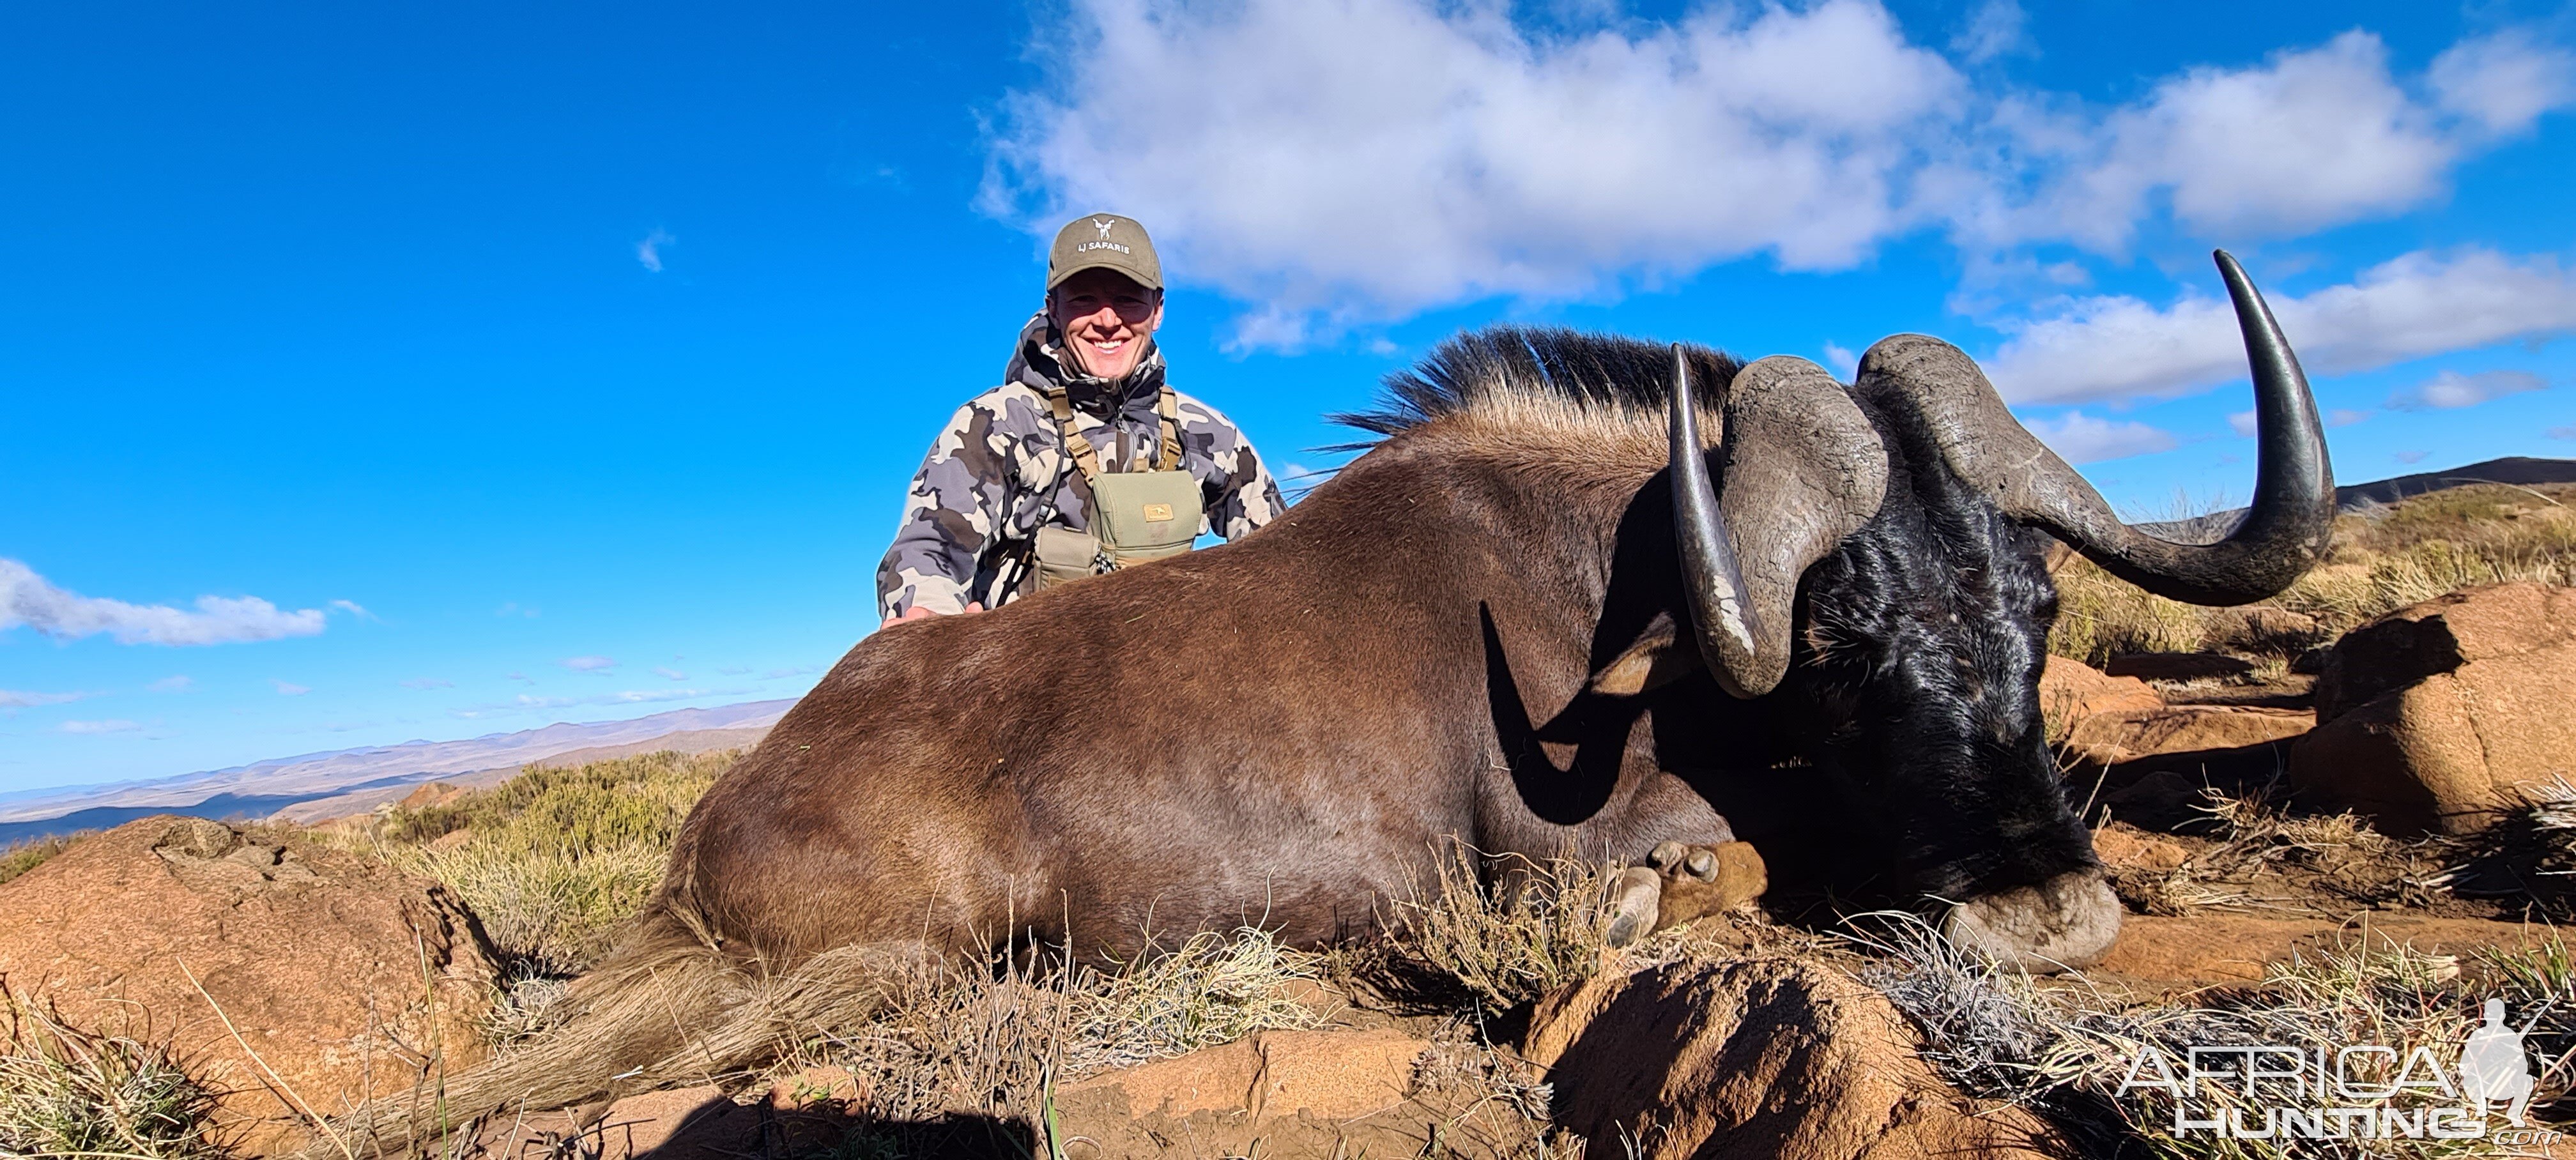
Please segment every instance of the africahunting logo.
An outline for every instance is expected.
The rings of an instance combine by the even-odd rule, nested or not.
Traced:
[[[2506,1023],[2504,1000],[2487,999],[2480,1022],[2448,1065],[2427,1045],[2404,1051],[2383,1044],[2359,1044],[2333,1049],[2272,1045],[2190,1046],[2177,1058],[2152,1043],[2133,1058],[2117,1095],[2159,1090],[2173,1101],[2173,1136],[2233,1139],[2484,1139],[2508,1147],[2547,1147],[2562,1142],[2565,1133],[2529,1124],[2527,1114],[2538,1076],[2523,1043],[2538,1015],[2518,1030]],[[2505,1123],[2490,1124],[2493,1107]]]

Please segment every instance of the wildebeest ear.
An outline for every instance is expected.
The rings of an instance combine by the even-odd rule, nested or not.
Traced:
[[[1696,645],[1684,638],[1671,615],[1658,615],[1632,645],[1592,675],[1586,684],[1589,691],[1606,696],[1629,696],[1659,688],[1700,668],[1701,662]]]

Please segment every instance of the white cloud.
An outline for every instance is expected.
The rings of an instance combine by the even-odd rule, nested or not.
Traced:
[[[142,727],[137,721],[118,719],[84,721],[80,720],[63,721],[58,728],[65,733],[84,735],[99,735],[135,731]]]
[[[2026,15],[2016,0],[1984,0],[1971,15],[1965,25],[1952,37],[1949,47],[1966,63],[1974,65],[2028,50],[2030,46],[2025,31]]]
[[[398,683],[403,687],[419,690],[454,688],[453,682],[445,679],[423,677],[404,680]]]
[[[716,670],[721,674],[735,676],[747,674],[753,670],[747,666],[721,666]]]
[[[374,621],[379,620],[373,613],[356,603],[345,599],[336,599],[329,602],[331,608],[348,613],[364,620]]]
[[[137,605],[111,599],[86,597],[55,586],[19,560],[0,558],[0,632],[23,624],[60,641],[105,633],[124,644],[147,643],[168,646],[191,646],[258,641],[320,634],[326,626],[321,610],[282,611],[268,601],[254,597],[200,596],[194,612],[163,605]]]
[[[2441,108],[2500,136],[2524,132],[2543,113],[2566,104],[2576,95],[2576,56],[2561,48],[2536,43],[2524,30],[2510,29],[2491,35],[2461,42],[2439,55],[2428,69],[2427,82]]]
[[[1858,355],[1848,348],[1828,340],[1823,346],[1822,352],[1826,366],[1839,378],[1846,382],[1851,381],[1857,374]]]
[[[2161,190],[2175,218],[2205,237],[2298,232],[2396,212],[2441,194],[2449,168],[2466,150],[2465,134],[2408,95],[2388,71],[2386,46],[2369,33],[2354,30],[2316,48],[2278,53],[2262,65],[2242,69],[2196,68],[2158,84],[2144,100],[2094,120],[2083,111],[2066,112],[2039,97],[2007,97],[1997,117],[2005,137],[2037,166],[1990,173],[1989,208],[1966,219],[1969,234],[1995,243],[2063,239],[2105,251],[2124,248]],[[2035,176],[2036,193],[2015,203],[2004,192]]]
[[[650,671],[669,680],[679,681],[687,679],[687,674],[665,666],[656,666]]]
[[[1847,267],[1914,220],[1895,181],[1931,123],[1957,118],[1967,95],[1963,78],[1936,53],[1907,43],[1897,23],[1877,4],[1831,0],[1805,11],[1706,9],[1677,23],[1559,38],[1534,38],[1485,5],[1438,10],[1414,0],[1266,0],[1214,10],[1080,0],[1063,35],[1071,82],[1015,97],[984,204],[1043,232],[1067,214],[1111,205],[1152,225],[1169,270],[1274,308],[1239,321],[1241,340],[1286,345],[1310,334],[1310,321],[1396,314],[1488,295],[1564,296],[1591,292],[1619,271],[1672,275],[1759,251],[1799,270]]]
[[[2355,281],[2298,297],[2266,295],[2284,331],[2311,374],[2338,374],[2367,370],[2414,358],[2576,329],[2576,278],[2548,254],[2517,259],[2484,248],[2445,253],[2415,252],[2364,271]],[[2070,403],[2140,395],[2174,395],[2245,377],[2244,353],[2232,309],[2225,299],[2191,292],[2163,309],[2128,296],[2094,296],[2071,300],[2055,317],[1997,324],[2013,334],[1983,365],[2005,398],[2016,403]]]
[[[2327,411],[2322,417],[2327,427],[2341,427],[2353,425],[2369,418],[2372,412],[2364,409],[2335,408]]]
[[[2171,433],[2136,421],[2111,421],[2074,411],[2056,419],[2027,421],[2023,425],[2072,465],[2172,450],[2180,443]]]
[[[677,239],[662,229],[656,227],[643,239],[636,243],[635,250],[638,263],[649,271],[657,274],[664,271],[664,264],[660,251],[663,246],[675,244]]]
[[[764,672],[759,679],[768,680],[811,674],[820,671],[819,666],[805,665],[775,668]]]
[[[310,687],[282,680],[272,679],[271,683],[279,695],[294,697],[305,695],[312,691]]]
[[[2427,458],[2430,452],[2426,450],[2403,450],[2392,453],[2392,459],[2402,465],[2412,465],[2418,463]]]
[[[2563,440],[2576,440],[2576,425],[2568,425],[2549,429],[2546,434],[2549,438]]]
[[[195,686],[193,678],[186,675],[174,675],[150,683],[146,687],[149,691],[163,693],[185,693],[193,690]]]
[[[0,711],[68,703],[80,700],[92,695],[85,692],[54,693],[0,690]]]
[[[2392,396],[2387,405],[2394,409],[2409,410],[2466,408],[2508,395],[2544,389],[2548,384],[2542,376],[2525,371],[2497,370],[2465,375],[2455,371],[2443,370],[2426,382]]]
[[[578,672],[600,672],[616,666],[618,662],[610,658],[592,655],[566,658],[559,662],[562,667]]]
[[[1152,224],[1172,275],[1258,305],[1233,322],[1236,344],[1291,347],[1358,325],[1490,296],[1581,298],[1760,254],[1791,270],[1848,268],[1904,233],[1943,228],[1971,254],[2056,240],[2114,253],[2159,214],[2237,242],[2387,215],[2442,196],[2453,167],[2499,135],[2575,98],[2551,71],[2563,54],[2517,32],[2461,42],[2424,76],[2393,74],[2382,42],[2361,31],[2236,67],[2199,67],[2159,80],[2133,103],[2100,109],[2057,94],[1969,80],[1939,51],[1914,42],[1875,0],[1828,0],[1809,6],[1706,5],[1670,22],[1616,17],[1539,30],[1513,23],[1508,6],[1408,0],[1255,0],[1227,5],[1076,0],[1037,37],[1056,54],[1049,83],[1010,94],[980,204],[1042,236],[1071,214],[1112,206]],[[1950,47],[1970,64],[2015,46],[2018,7],[1989,0]]]

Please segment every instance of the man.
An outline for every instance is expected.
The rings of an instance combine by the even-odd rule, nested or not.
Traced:
[[[1234,540],[1275,519],[1285,507],[1277,484],[1240,431],[1216,410],[1167,386],[1163,358],[1151,338],[1162,322],[1163,290],[1159,261],[1141,224],[1118,215],[1097,214],[1075,219],[1060,230],[1051,249],[1044,308],[1023,327],[1002,384],[962,406],[936,441],[912,483],[903,521],[878,571],[879,611],[889,621],[980,611],[1047,587],[1186,550],[1197,534],[1212,531]]]

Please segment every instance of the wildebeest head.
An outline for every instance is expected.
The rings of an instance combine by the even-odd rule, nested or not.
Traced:
[[[1678,357],[1669,411],[1675,524],[1698,651],[1722,688],[1740,699],[1787,693],[1817,727],[1808,755],[1871,800],[1903,812],[1897,855],[1927,893],[1962,900],[1946,918],[1951,935],[2031,965],[2088,963],[2106,950],[2118,927],[2118,903],[2100,879],[2084,828],[2066,805],[2044,742],[2036,688],[2057,597],[2044,572],[2041,533],[2061,540],[2122,578],[2159,595],[2199,604],[2242,604],[2280,592],[2321,559],[2331,522],[2334,490],[2315,405],[2291,350],[2244,272],[2223,252],[2216,256],[2240,320],[2253,372],[2260,437],[2255,500],[2238,530],[2214,545],[2172,544],[2123,525],[2091,485],[2014,420],[1976,365],[1954,346],[1918,335],[1893,336],[1868,351],[1848,392],[1804,360],[1765,359],[1748,366],[1728,385],[1715,483],[1701,442],[1686,361]]]
[[[2033,967],[2086,964],[2108,949],[2120,916],[2045,743],[2038,686],[2057,597],[2044,563],[2053,536],[2144,589],[2203,604],[2243,603],[2279,592],[2320,559],[2332,516],[2332,483],[2315,409],[2292,353],[2241,269],[2219,254],[2253,363],[2260,434],[2257,497],[2238,531],[2217,545],[2169,544],[2123,525],[2095,490],[2012,418],[1975,363],[1952,345],[1910,334],[1874,345],[1848,388],[1808,360],[1774,357],[1741,366],[1711,351],[1674,348],[1668,363],[1642,344],[1562,333],[1496,332],[1451,343],[1420,372],[1391,380],[1402,413],[1352,418],[1386,433],[1441,413],[1474,409],[1481,383],[1544,382],[1519,394],[1574,399],[1590,413],[1633,417],[1662,412],[1661,476],[1631,494],[1594,637],[1592,694],[1622,700],[1652,691],[1690,716],[1727,722],[1699,737],[1709,752],[1674,756],[1726,769],[1792,756],[1821,771],[1870,839],[1853,852],[1893,867],[1909,891],[1953,902],[1945,919],[1952,935]],[[1759,701],[1748,713],[1693,708],[1690,697]],[[1622,601],[1619,584],[1666,593]],[[1702,666],[1716,683],[1672,684]],[[1657,745],[1685,731],[1659,718]],[[1715,399],[1695,400],[1694,375]],[[1565,492],[1569,508],[1596,503]]]

